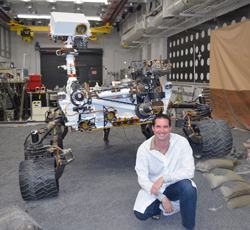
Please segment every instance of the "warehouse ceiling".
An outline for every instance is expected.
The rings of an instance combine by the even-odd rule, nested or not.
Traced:
[[[99,27],[105,25],[107,22],[119,31],[121,38],[121,43],[125,47],[137,48],[148,42],[156,37],[168,37],[203,23],[212,19],[216,20],[220,16],[230,12],[249,4],[249,0],[0,0],[0,17],[7,22],[10,19],[14,19],[17,23],[27,25],[36,25],[47,26],[49,22],[51,12],[83,13],[90,22],[91,27]]]
[[[132,11],[137,7],[147,2],[146,0],[1,0],[0,5],[5,14],[15,20],[19,23],[27,25],[47,25],[49,22],[49,17],[51,12],[83,13],[91,23],[91,26],[99,26],[108,22],[112,19],[112,24],[123,20],[122,17],[125,14]]]

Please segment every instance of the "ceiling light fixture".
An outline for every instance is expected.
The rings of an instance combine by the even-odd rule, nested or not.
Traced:
[[[101,21],[101,18],[97,16],[85,16],[87,20],[92,21]]]
[[[58,7],[57,4],[53,3],[51,3],[48,8],[50,8],[50,12],[53,12],[58,11]]]
[[[141,3],[140,5],[139,3],[138,6],[136,8],[137,11],[140,11],[142,7]]]
[[[75,0],[74,3],[77,4],[81,4],[85,2],[82,0]]]
[[[59,3],[59,1],[63,2],[67,1],[68,2],[78,2],[85,3],[83,2],[96,3],[103,3],[107,4],[107,0],[57,0]]]
[[[51,16],[50,15],[36,14],[19,14],[16,16],[20,19],[22,18],[31,19],[50,19]],[[97,16],[85,16],[87,20],[92,21],[101,21],[101,18]]]
[[[56,8],[55,4],[54,6],[53,4],[51,7],[52,10],[55,10]]]
[[[77,4],[75,4],[74,8],[73,8],[75,13],[84,13],[82,11],[83,7],[81,5]]]
[[[28,14],[19,14],[17,15],[19,19],[20,18],[33,19],[50,19],[50,15],[44,15],[32,14],[34,15]]]
[[[33,4],[31,3],[25,3],[25,7],[29,9],[33,8]]]
[[[38,12],[36,8],[31,8],[28,10],[28,14],[38,14]]]

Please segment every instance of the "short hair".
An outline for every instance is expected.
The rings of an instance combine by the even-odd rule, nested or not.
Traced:
[[[169,126],[171,126],[171,121],[170,117],[165,114],[159,113],[160,114],[156,114],[153,119],[152,124],[152,126],[155,126],[155,123],[156,119],[162,119],[160,118],[164,119],[167,119],[169,122]]]

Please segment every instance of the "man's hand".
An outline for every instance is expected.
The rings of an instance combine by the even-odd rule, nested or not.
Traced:
[[[163,177],[160,177],[153,185],[150,190],[150,193],[156,195],[154,196],[158,196],[158,191],[163,184],[164,180]]]
[[[162,205],[165,211],[165,213],[170,213],[174,211],[174,208],[170,200],[165,196],[162,200]]]

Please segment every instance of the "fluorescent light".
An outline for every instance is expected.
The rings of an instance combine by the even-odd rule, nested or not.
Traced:
[[[81,4],[85,2],[82,0],[75,0],[74,3],[77,4]]]
[[[17,17],[19,18],[34,19],[50,19],[51,16],[50,15],[34,14],[18,14]],[[85,16],[87,20],[94,21],[101,21],[101,18],[98,16]]]
[[[45,15],[31,14],[18,14],[17,17],[19,18],[34,19],[50,19],[51,16],[49,15]]]
[[[84,0],[84,2],[88,2],[99,3],[103,3],[107,4],[107,0]]]
[[[60,1],[66,2],[64,1],[71,2],[77,2],[75,1],[80,2],[81,1],[81,3],[87,2],[94,3],[103,3],[107,4],[107,0],[56,0],[59,2]]]
[[[87,20],[92,21],[101,21],[101,18],[98,16],[85,16]]]

